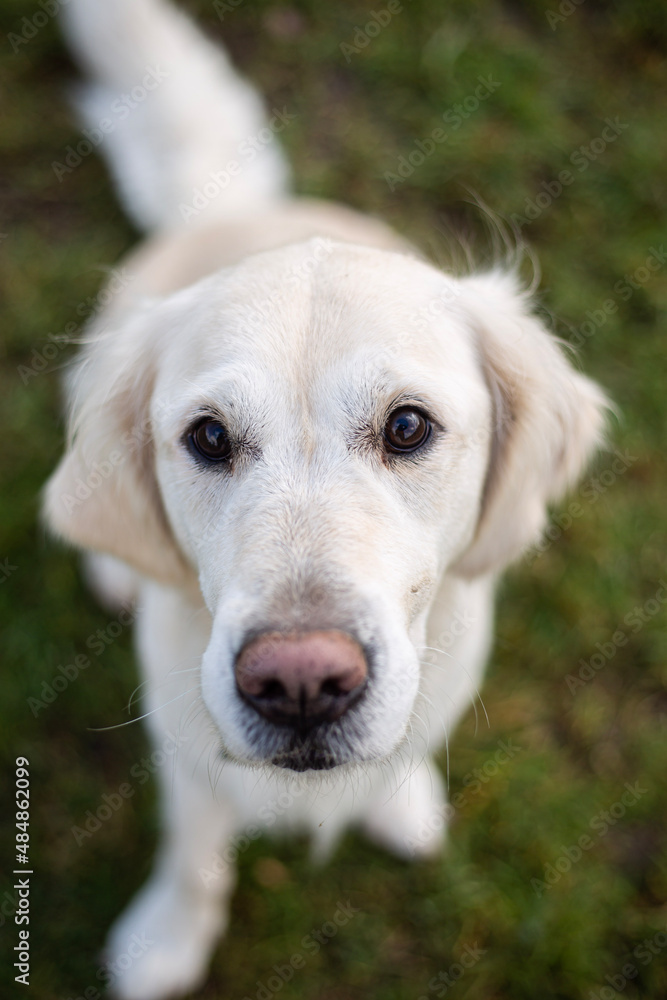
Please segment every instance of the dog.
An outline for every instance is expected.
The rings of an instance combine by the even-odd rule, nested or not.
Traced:
[[[477,692],[491,643],[494,588],[500,572],[541,537],[548,504],[565,494],[603,441],[607,401],[600,387],[579,373],[531,308],[530,298],[511,266],[460,275],[443,272],[383,223],[342,206],[294,196],[278,136],[291,122],[287,108],[265,114],[258,95],[215,46],[167,0],[70,0],[62,12],[65,35],[92,81],[78,96],[80,111],[108,161],[126,210],[149,238],[124,264],[126,278],[94,321],[67,384],[69,431],[66,453],[45,488],[45,519],[54,534],[89,553],[88,572],[98,593],[116,605],[135,600],[137,647],[145,681],[146,723],[157,749],[170,739],[178,750],[159,772],[164,834],[151,878],[110,932],[105,958],[123,968],[113,987],[124,1000],[164,1000],[200,986],[224,924],[234,880],[228,847],[264,828],[307,831],[323,856],[350,823],[401,857],[428,857],[442,848],[447,791],[432,760]],[[135,956],[136,935],[152,944]]]

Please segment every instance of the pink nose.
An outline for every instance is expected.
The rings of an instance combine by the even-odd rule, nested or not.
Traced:
[[[273,722],[306,731],[319,723],[336,720],[356,701],[363,691],[367,676],[367,664],[361,647],[349,636],[334,629],[308,632],[268,633],[248,643],[242,650],[236,662],[236,682],[242,697],[263,716]]]

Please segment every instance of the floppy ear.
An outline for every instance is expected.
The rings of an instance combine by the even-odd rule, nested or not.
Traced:
[[[575,483],[604,436],[605,411],[611,408],[599,386],[573,369],[556,340],[529,311],[527,294],[521,292],[515,276],[496,271],[463,279],[461,301],[476,334],[480,359],[494,405],[494,434],[478,525],[472,543],[452,569],[467,578],[500,569],[537,541],[546,522],[546,505],[559,498]]]
[[[49,529],[75,546],[112,554],[151,578],[170,584],[181,582],[188,570],[170,529],[154,471],[154,455],[150,409],[155,367],[154,339],[148,334],[146,319],[141,318],[114,330],[107,330],[92,338],[68,383],[70,413],[68,450],[47,484],[44,498],[43,513]]]

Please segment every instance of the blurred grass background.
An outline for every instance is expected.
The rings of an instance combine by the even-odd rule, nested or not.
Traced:
[[[188,2],[206,30],[224,39],[237,62],[263,89],[270,106],[286,106],[299,116],[283,134],[300,191],[343,200],[382,215],[437,256],[447,249],[442,232],[453,229],[486,253],[483,226],[467,204],[469,188],[504,217],[518,216],[566,168],[575,179],[522,230],[542,262],[541,306],[566,340],[609,298],[618,306],[582,344],[582,367],[605,385],[623,413],[612,444],[632,458],[610,482],[611,455],[601,455],[586,488],[573,497],[582,510],[545,550],[511,570],[500,589],[496,645],[483,694],[491,724],[476,731],[470,712],[452,742],[451,792],[468,791],[453,824],[448,853],[435,863],[405,866],[350,834],[326,869],[310,867],[304,844],[258,841],[242,854],[229,935],[217,953],[203,998],[254,997],[279,965],[348,898],[360,912],[279,991],[284,1000],[405,1000],[441,996],[487,1000],[571,1000],[622,995],[657,1000],[667,995],[667,733],[665,610],[651,603],[665,578],[666,266],[643,278],[646,258],[665,241],[667,134],[665,123],[667,8],[660,0],[547,4],[531,0],[412,0],[359,52],[341,51],[386,3],[245,0],[238,5]],[[28,704],[109,620],[82,585],[76,556],[46,540],[37,524],[38,492],[61,452],[63,436],[57,367],[72,354],[70,346],[34,378],[19,375],[57,334],[89,308],[107,270],[136,240],[95,154],[59,182],[50,165],[82,137],[65,100],[73,72],[52,18],[15,52],[10,41],[42,7],[27,0],[3,0],[0,10],[0,78],[3,90],[0,267],[2,290],[0,563],[4,666],[0,715],[3,793],[11,804],[15,756],[28,755],[32,771],[32,979],[26,994],[47,1000],[77,997],[98,984],[96,955],[108,926],[146,876],[155,842],[154,790],[148,782],[81,847],[71,834],[150,750],[139,725],[104,733],[88,729],[118,722],[136,681],[128,629],[35,718]],[[384,177],[443,121],[443,114],[474,93],[480,75],[501,85],[393,192]],[[13,815],[3,808],[2,894],[3,996],[11,994]],[[566,682],[621,627],[630,637],[588,683],[571,692]],[[594,843],[552,886],[536,891],[535,882],[585,833]],[[637,781],[646,792],[601,835],[589,824]],[[521,750],[476,790],[463,782],[509,739]],[[569,158],[601,135],[608,118],[628,126],[580,171]],[[484,954],[457,982],[433,978],[454,969],[466,946],[483,948]],[[646,604],[645,620],[635,632],[623,619]],[[624,984],[628,962],[638,974]]]

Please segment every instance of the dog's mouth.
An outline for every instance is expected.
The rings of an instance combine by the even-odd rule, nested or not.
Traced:
[[[320,738],[311,733],[304,737],[295,734],[291,739],[289,746],[283,749],[272,757],[271,763],[275,766],[297,772],[330,770],[342,763],[340,754],[335,752]]]
[[[363,748],[363,742],[360,738],[359,720],[353,719],[338,720],[333,723],[322,723],[305,731],[293,730],[285,726],[277,726],[257,716],[250,720],[245,733],[248,749],[238,759],[254,766],[270,765],[274,767],[300,773],[311,771],[329,771],[341,766],[361,762],[369,759]]]

